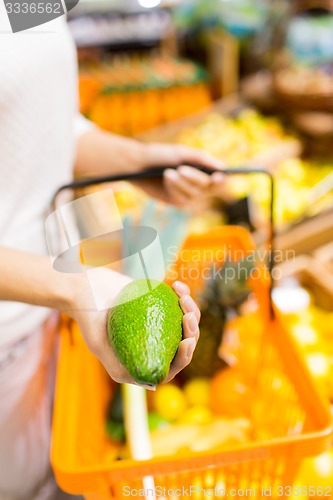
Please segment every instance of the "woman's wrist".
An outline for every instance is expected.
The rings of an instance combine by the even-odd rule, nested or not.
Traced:
[[[86,177],[124,173],[131,173],[143,169],[146,165],[148,154],[146,149],[146,145],[134,139],[120,136],[97,129],[93,129],[78,139],[77,144],[76,160],[74,172],[77,177]]]
[[[162,166],[178,166],[180,161],[179,149],[177,145],[170,145],[155,143],[139,143],[141,147],[141,161],[142,169],[155,167]]]
[[[65,313],[72,317],[74,316],[79,307],[78,304],[78,298],[81,292],[86,285],[86,280],[84,274],[61,274],[57,280],[53,284],[51,293],[53,296],[53,307],[57,309],[61,312]]]

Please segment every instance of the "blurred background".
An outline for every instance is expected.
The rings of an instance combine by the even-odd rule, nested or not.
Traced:
[[[223,160],[228,167],[261,167],[273,174],[276,188],[274,211],[276,246],[280,252],[281,275],[286,282],[306,290],[306,301],[293,301],[282,291],[279,304],[282,309],[302,310],[300,318],[310,321],[304,310],[314,305],[315,339],[324,324],[333,324],[326,314],[333,307],[333,0],[81,0],[67,19],[77,45],[80,72],[79,87],[81,113],[105,130],[147,141],[174,142],[204,149]],[[232,176],[228,182],[228,190],[216,194],[213,199],[198,200],[197,206],[182,212],[157,205],[152,208],[145,194],[127,183],[113,184],[118,206],[125,221],[139,221],[141,216],[164,235],[166,249],[172,235],[179,245],[186,234],[208,230],[220,224],[241,224],[250,229],[258,246],[267,241],[267,224],[270,208],[270,192],[267,180],[261,176]],[[103,226],[108,207],[102,202],[93,217]],[[331,349],[326,346],[324,356],[332,371]],[[317,304],[327,312],[317,317]],[[329,390],[331,401],[333,397],[331,384]],[[316,343],[314,349],[323,352]]]
[[[229,166],[244,165],[264,166],[275,173],[278,194],[275,210],[276,223],[281,230],[325,211],[331,206],[333,181],[332,167],[333,109],[333,2],[329,0],[82,0],[69,16],[69,24],[77,44],[80,68],[80,100],[81,112],[105,130],[146,140],[179,142],[208,150],[225,161]],[[260,179],[248,180],[235,178],[231,185],[232,197],[244,198],[251,182],[251,224],[260,228],[261,221],[267,214],[268,197]]]
[[[278,272],[274,299],[326,403],[333,405],[333,102],[333,0],[82,0],[71,12],[68,21],[77,46],[80,72],[79,87],[81,113],[107,131],[139,138],[143,141],[175,142],[204,149],[222,159],[228,167],[259,167],[273,173],[276,187],[274,209]],[[252,317],[253,304],[240,310],[238,300],[248,296],[240,279],[234,289],[215,277],[208,281],[202,297],[201,344],[191,365],[193,372],[186,375],[190,380],[200,374],[207,379],[195,381],[193,402],[185,402],[189,389],[180,382],[158,390],[151,407],[168,422],[200,425],[220,415],[229,417],[254,415],[248,409],[254,400],[248,368],[254,366],[258,344]],[[231,176],[226,191],[216,194],[213,199],[198,200],[195,210],[181,210],[151,203],[143,192],[124,182],[112,185],[125,225],[140,221],[157,228],[165,247],[182,244],[186,234],[208,234],[211,229],[224,224],[241,224],[249,229],[259,247],[267,241],[267,224],[270,208],[270,195],[268,181],[260,176]],[[333,480],[333,450],[303,464],[296,484],[328,487],[330,497]],[[272,421],[280,418],[282,382],[271,375],[266,378],[274,387],[271,399],[262,407],[267,426],[258,425],[258,434],[272,437],[279,426]],[[94,207],[93,219],[102,225],[108,213],[107,202]],[[178,454],[180,434],[167,434],[166,448]],[[242,421],[236,420],[237,443],[249,442]],[[299,421],[287,428],[288,436],[298,434]],[[173,404],[178,409],[175,415],[165,414]],[[237,298],[233,308],[229,305],[229,297]],[[218,444],[205,441],[206,450]],[[218,435],[217,431],[209,428],[209,437]],[[213,406],[207,400],[207,393],[212,395]],[[118,460],[118,448],[111,459]],[[216,317],[216,309],[225,315]],[[320,490],[312,497],[322,496]],[[280,470],[274,462],[272,469]]]

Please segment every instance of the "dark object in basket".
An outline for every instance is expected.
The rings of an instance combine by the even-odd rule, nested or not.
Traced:
[[[244,303],[251,293],[251,289],[248,285],[248,279],[255,264],[254,254],[238,262],[233,262],[226,260],[223,266],[219,268],[214,265],[212,266],[209,279],[205,280],[205,286],[202,297],[202,312],[200,324],[200,337],[191,362],[183,371],[183,376],[187,379],[197,377],[210,377],[217,371],[222,368],[228,366],[226,362],[219,357],[218,352],[223,336],[224,329],[230,312],[238,314],[240,306]]]
[[[123,404],[121,390],[121,385],[117,383],[115,390],[112,400],[111,400],[107,416],[106,427],[106,432],[109,437],[114,441],[119,442],[125,442],[125,430],[124,421]]]
[[[227,220],[227,224],[232,225],[239,225],[244,226],[248,228],[252,231],[254,227],[251,221],[249,206],[249,198],[245,197],[232,203],[225,205],[225,213]]]

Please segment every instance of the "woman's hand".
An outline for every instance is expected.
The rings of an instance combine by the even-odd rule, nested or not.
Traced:
[[[225,183],[225,177],[221,171],[224,165],[222,162],[208,153],[202,150],[188,147],[183,145],[152,143],[151,144],[143,145],[144,151],[142,162],[142,168],[150,168],[156,166],[171,166],[164,173],[163,181],[157,180],[151,180],[141,181],[137,184],[146,191],[149,195],[180,206],[189,206],[200,198],[211,195]],[[186,163],[193,164],[198,164],[206,167],[215,172],[211,175],[206,174],[193,167],[187,166]]]
[[[99,290],[92,291],[91,285],[84,277],[77,283],[77,292],[74,297],[72,310],[67,312],[77,321],[85,341],[91,352],[99,358],[113,380],[120,383],[129,383],[136,384],[116,356],[109,342],[107,332],[107,310],[97,311],[94,296],[104,294],[109,297],[111,301],[130,280],[130,279],[120,274],[105,268],[100,275],[100,282],[94,284]],[[176,355],[171,365],[169,373],[165,382],[170,381],[179,372],[189,364],[199,337],[199,328],[200,312],[194,301],[189,294],[189,288],[183,283],[175,282],[172,287],[180,298],[180,305],[184,313],[183,322],[183,339],[180,344]]]
[[[200,318],[201,314],[199,309],[192,297],[190,295],[190,291],[187,285],[181,282],[177,281],[173,283],[172,287],[180,298],[180,305],[184,313],[183,320],[183,339],[180,344],[175,357],[171,364],[168,376],[164,382],[168,382],[172,379],[191,362],[194,351],[200,335],[199,326]]]
[[[105,132],[95,127],[79,138],[77,145],[75,173],[77,177],[88,177],[118,174],[128,174],[159,166],[171,166],[165,173],[163,180],[148,180],[137,182],[149,195],[177,205],[188,205],[197,201],[198,197],[210,196],[216,185],[221,186],[224,181],[223,176],[217,173],[210,176],[190,167],[175,169],[176,167],[197,164],[204,166],[214,171],[223,170],[223,162],[203,150],[177,144],[149,143],[144,143],[128,138]]]

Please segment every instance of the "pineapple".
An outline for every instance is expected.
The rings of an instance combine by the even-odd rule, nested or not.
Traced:
[[[209,279],[205,281],[205,285],[201,299],[201,306],[200,337],[191,363],[182,372],[185,379],[197,377],[210,377],[217,371],[222,368],[227,366],[227,363],[218,356],[218,350],[222,340],[224,330],[227,320],[231,313],[235,314],[239,314],[239,308],[243,304],[250,294],[251,290],[248,284],[248,278],[254,266],[254,259],[252,254],[249,258],[236,262],[232,262],[227,259],[222,267],[216,270],[216,265],[212,266]]]

